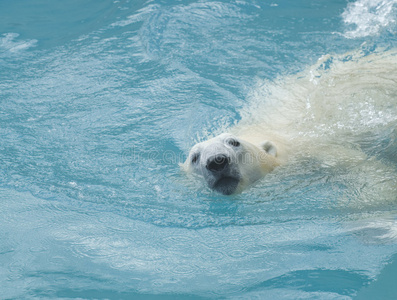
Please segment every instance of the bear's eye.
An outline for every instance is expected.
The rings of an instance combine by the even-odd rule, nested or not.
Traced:
[[[227,142],[228,144],[234,147],[238,147],[240,146],[240,142],[235,139],[228,139]]]
[[[194,154],[192,157],[191,161],[193,164],[197,162],[199,158],[199,154]]]

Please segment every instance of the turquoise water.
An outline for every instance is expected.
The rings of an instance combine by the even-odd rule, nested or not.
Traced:
[[[334,56],[358,50],[368,54],[396,49],[397,2],[377,0],[337,1],[127,1],[83,0],[75,1],[25,0],[17,1],[0,1],[0,204],[0,286],[2,299],[196,299],[217,298],[240,299],[373,299],[390,299],[397,294],[397,202],[353,206],[342,205],[337,201],[348,187],[343,171],[330,171],[312,160],[280,172],[239,195],[227,197],[212,193],[201,183],[186,177],[178,167],[194,143],[238,122],[259,80],[274,81],[285,76],[292,76],[313,65],[324,55]],[[363,150],[397,170],[397,120],[392,118],[376,129],[375,137]],[[396,91],[385,89],[385,95],[397,95]]]

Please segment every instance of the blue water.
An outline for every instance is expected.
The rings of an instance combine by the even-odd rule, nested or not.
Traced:
[[[196,299],[217,298],[240,299],[371,299],[392,299],[397,292],[397,202],[352,208],[339,205],[337,200],[345,188],[341,179],[333,180],[332,173],[318,165],[286,175],[284,182],[272,181],[272,177],[239,195],[227,197],[210,192],[202,183],[186,178],[178,166],[195,142],[241,120],[241,111],[258,79],[272,80],[299,72],[327,54],[336,55],[360,49],[367,53],[397,48],[397,2],[377,0],[339,1],[276,0],[272,1],[137,1],[80,0],[62,1],[40,0],[0,1],[0,245],[0,298],[5,299]],[[395,122],[388,125],[371,152],[397,169]]]

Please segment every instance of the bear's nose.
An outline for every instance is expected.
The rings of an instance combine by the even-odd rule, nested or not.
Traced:
[[[217,156],[210,158],[207,162],[206,168],[210,171],[213,172],[218,172],[224,170],[230,163],[230,158],[225,155],[217,155]]]

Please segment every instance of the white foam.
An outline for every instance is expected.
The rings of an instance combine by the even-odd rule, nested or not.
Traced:
[[[351,25],[355,28],[345,32],[344,36],[348,38],[357,38],[376,35],[383,29],[387,29],[396,24],[397,6],[397,0],[358,0],[348,4],[346,10],[342,13],[342,17],[345,24]]]
[[[22,51],[36,46],[37,42],[38,41],[34,39],[30,40],[15,41],[19,36],[19,34],[15,33],[7,33],[2,35],[4,37],[0,37],[0,48],[1,52],[9,52],[13,53]]]

